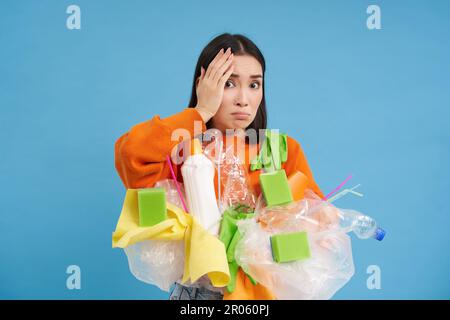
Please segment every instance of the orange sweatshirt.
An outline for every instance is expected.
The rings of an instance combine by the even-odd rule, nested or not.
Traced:
[[[118,139],[115,144],[115,166],[123,183],[127,189],[153,187],[156,182],[160,180],[171,178],[170,170],[165,158],[180,141],[171,141],[172,133],[175,129],[183,128],[189,131],[192,139],[194,135],[194,121],[200,121],[202,133],[206,131],[206,126],[196,108],[187,108],[180,112],[164,119],[156,116],[149,120],[136,125]],[[323,199],[324,196],[314,179],[303,150],[296,140],[288,136],[287,140],[288,146],[288,154],[287,161],[281,165],[288,177],[293,173],[298,170],[305,174],[308,179],[308,187]],[[260,170],[250,171],[249,148],[257,148],[254,154],[258,152],[260,146],[246,144],[246,153],[245,166],[248,173],[249,183],[257,197],[261,191],[259,181]],[[174,170],[178,181],[183,182],[181,171],[181,165],[174,165]],[[215,180],[216,196],[217,194],[217,174]]]

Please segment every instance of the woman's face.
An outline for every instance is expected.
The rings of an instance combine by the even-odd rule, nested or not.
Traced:
[[[225,133],[225,129],[245,129],[254,120],[263,96],[263,76],[262,67],[258,60],[252,56],[248,55],[235,55],[233,60],[234,70],[232,74],[225,84],[222,102],[217,112],[211,121],[214,127]]]

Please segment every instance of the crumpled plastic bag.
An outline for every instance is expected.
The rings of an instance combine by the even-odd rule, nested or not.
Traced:
[[[171,203],[183,209],[183,205],[178,193],[175,181],[172,179],[164,179],[166,180],[161,180],[156,183],[154,187],[156,188],[159,187],[164,189],[166,194],[166,201]],[[180,190],[180,191],[184,198],[185,198],[185,194],[184,187],[183,183],[178,183]]]
[[[330,203],[324,201],[310,189],[306,189],[304,193],[304,198],[298,201],[294,201],[288,204],[277,206],[266,207],[264,199],[262,195],[258,198],[255,211],[256,220],[262,225],[264,229],[274,232],[292,232],[303,231],[317,233],[339,228],[340,210]]]
[[[337,227],[339,223],[337,214],[339,209],[329,203],[322,201],[310,190],[306,190],[304,199],[287,205],[267,208],[258,201],[256,218],[239,221],[238,226],[242,236],[235,249],[235,258],[245,272],[249,274],[257,281],[273,292],[277,299],[290,300],[319,299],[329,299],[350,280],[354,273],[354,267],[350,237],[342,230]],[[284,263],[277,263],[273,260],[270,239],[271,235],[281,233],[298,232],[307,231],[311,257],[307,259]]]
[[[174,282],[178,281],[182,277],[184,268],[184,241],[180,240],[146,240],[127,247],[123,249],[127,256],[131,273],[139,280],[157,286],[162,290],[169,292],[170,288]]]
[[[139,280],[149,284],[156,285],[162,290],[169,292],[171,285],[182,278],[184,269],[184,241],[180,240],[146,240],[127,246],[124,250],[127,256],[130,270],[133,275]],[[157,182],[154,186],[164,188],[166,195],[166,201],[170,202],[181,208],[182,204],[177,191],[175,182],[171,179],[166,179]],[[179,184],[182,194],[184,193],[183,184]]]

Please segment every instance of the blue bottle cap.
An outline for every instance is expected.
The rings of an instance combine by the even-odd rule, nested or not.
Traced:
[[[381,228],[377,228],[375,231],[375,233],[373,237],[374,238],[379,241],[382,241],[384,238],[386,234],[386,231],[385,230]]]

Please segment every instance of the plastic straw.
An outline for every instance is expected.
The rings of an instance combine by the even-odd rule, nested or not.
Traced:
[[[322,199],[325,201],[329,198],[329,197],[342,188],[345,184],[347,182],[352,178],[352,175],[349,175],[342,183],[331,192]]]
[[[327,200],[327,202],[329,202],[331,203],[335,201],[349,193],[353,194],[360,197],[363,197],[363,194],[355,191],[353,191],[361,185],[359,184],[349,189],[345,189],[341,191]]]
[[[180,198],[185,212],[188,213],[188,210],[183,197],[181,191],[179,184],[175,176],[174,170],[169,155],[167,155],[167,159],[166,157],[171,173],[172,177],[175,182],[178,194]]]
[[[219,209],[221,209],[221,167],[220,165],[222,157],[223,142],[221,139],[219,142],[219,146],[218,163],[218,197]]]

